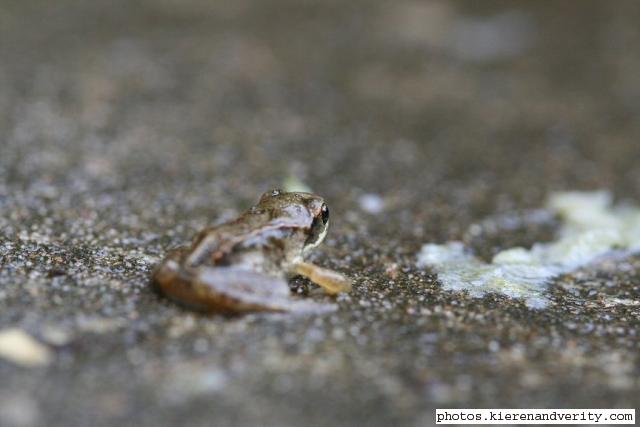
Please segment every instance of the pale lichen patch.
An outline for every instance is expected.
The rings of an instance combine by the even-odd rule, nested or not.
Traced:
[[[549,301],[546,295],[547,286],[554,277],[571,272],[611,253],[615,250],[622,250],[629,253],[640,251],[640,208],[628,205],[613,206],[611,193],[603,191],[593,192],[570,192],[553,194],[549,199],[546,207],[563,218],[563,225],[555,241],[533,244],[530,249],[520,247],[510,248],[497,253],[488,264],[475,256],[461,242],[451,242],[443,244],[424,244],[418,256],[418,266],[434,268],[444,289],[456,291],[466,290],[473,296],[479,297],[489,292],[500,293],[513,298],[522,298],[530,308],[545,308]],[[618,299],[619,303],[624,304],[626,299]]]

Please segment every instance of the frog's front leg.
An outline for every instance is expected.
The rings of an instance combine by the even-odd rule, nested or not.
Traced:
[[[352,283],[350,279],[335,271],[323,268],[307,262],[300,262],[294,265],[294,272],[307,278],[322,287],[327,293],[332,295],[344,292],[350,292],[352,288]]]

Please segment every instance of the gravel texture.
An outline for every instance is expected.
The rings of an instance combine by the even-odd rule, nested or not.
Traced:
[[[551,238],[554,224],[526,224],[506,231],[494,226],[502,217],[541,207],[550,191],[610,189],[619,201],[640,199],[640,7],[634,1],[495,2],[345,1],[73,0],[4,1],[0,19],[0,330],[22,331],[33,346],[45,345],[46,363],[24,366],[0,358],[0,426],[150,426],[259,425],[272,426],[431,425],[436,407],[640,407],[640,306],[603,304],[604,297],[640,300],[640,257],[611,260],[558,279],[550,288],[552,303],[547,310],[529,311],[523,302],[492,294],[481,299],[442,290],[432,271],[416,268],[416,254],[423,243],[463,240],[485,259],[502,249]],[[352,276],[354,292],[339,298],[337,313],[304,317],[284,315],[203,316],[183,309],[155,294],[148,284],[151,270],[169,248],[185,243],[204,226],[229,219],[254,202],[263,191],[291,180],[303,183],[327,199],[332,210],[332,230],[311,260]],[[307,281],[296,280],[292,290],[318,301],[325,299]]]

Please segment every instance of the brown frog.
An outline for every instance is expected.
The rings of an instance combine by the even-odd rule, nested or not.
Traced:
[[[302,275],[319,285],[330,295],[351,291],[351,281],[341,274],[303,261],[306,254],[324,240],[329,224],[329,209],[321,197],[308,193],[274,190],[263,194],[258,203],[231,222],[203,230],[194,240],[190,247],[177,249],[170,252],[155,270],[153,280],[157,287],[170,298],[195,309],[214,312],[279,311],[313,311],[326,309],[333,306],[291,298],[287,279],[295,275]]]

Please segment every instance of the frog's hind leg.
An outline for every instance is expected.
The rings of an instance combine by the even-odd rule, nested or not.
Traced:
[[[333,295],[339,293],[351,291],[352,285],[351,280],[338,272],[320,267],[310,263],[300,262],[295,265],[294,272],[307,278],[322,287],[326,293]]]
[[[198,297],[198,302],[202,303],[207,307],[207,311],[233,313],[265,311],[278,312],[307,313],[316,313],[334,311],[336,307],[332,304],[323,304],[305,300],[299,300],[292,297],[288,283],[284,278],[269,276],[258,272],[242,270],[231,267],[198,267],[193,285]]]
[[[336,310],[334,304],[323,304],[292,298],[288,284],[283,278],[268,276],[257,272],[241,270],[233,267],[185,267],[183,261],[187,251],[179,250],[170,253],[154,272],[154,281],[163,294],[177,302],[199,311],[233,314],[234,313],[264,311],[310,313],[316,313]]]

